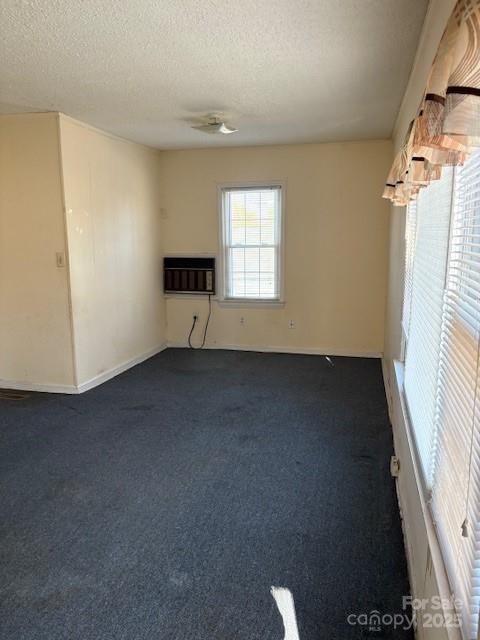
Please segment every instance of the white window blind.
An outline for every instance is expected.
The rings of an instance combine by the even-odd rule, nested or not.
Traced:
[[[450,581],[455,597],[462,602],[461,610],[464,638],[477,639],[480,591],[480,441],[479,354],[480,332],[480,154],[478,150],[464,167],[457,169],[456,178],[451,240],[441,339],[435,424],[436,428],[432,488],[432,510]],[[462,536],[463,523],[466,536]]]
[[[222,190],[222,222],[224,246],[224,293],[226,299],[280,300],[281,287],[280,277],[281,269],[281,220],[282,210],[281,201],[282,191],[280,186],[251,188],[226,188]]]
[[[417,200],[415,245],[412,274],[412,288],[409,315],[409,332],[405,358],[405,392],[409,413],[414,430],[417,450],[426,484],[429,485],[431,473],[431,458],[434,430],[435,405],[444,291],[448,248],[453,170],[445,167],[441,180],[434,182],[426,189],[422,190]]]
[[[417,208],[417,201],[411,201],[408,206],[406,218],[405,237],[405,267],[404,296],[402,324],[404,334],[406,341],[408,338],[410,323],[411,308],[413,284],[413,263],[416,234]]]

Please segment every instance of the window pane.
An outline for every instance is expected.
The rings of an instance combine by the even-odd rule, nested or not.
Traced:
[[[261,221],[261,236],[260,240],[261,244],[272,245],[275,243],[275,222],[273,218],[268,219],[262,218]]]
[[[245,249],[241,248],[231,248],[231,272],[243,272],[245,267]]]
[[[260,269],[260,248],[245,248],[245,271],[249,273],[258,273]]]
[[[259,270],[262,272],[269,272],[273,273],[275,270],[275,248],[262,248],[259,250],[260,254],[260,265]]]
[[[232,274],[232,288],[231,295],[234,297],[238,297],[245,296],[245,278],[243,273],[239,274]]]
[[[231,245],[245,245],[245,223],[244,218],[239,219],[233,218],[231,222]]]
[[[245,199],[246,215],[252,219],[259,219],[260,215],[261,205],[261,192],[257,191],[246,191],[245,194]]]
[[[259,274],[252,275],[250,274],[246,274],[245,279],[245,295],[248,297],[258,297],[260,292],[259,289]]]
[[[258,245],[260,242],[260,209],[261,197],[260,192],[250,191],[245,193],[245,205],[246,215],[245,219],[246,231],[246,244],[253,245]]]
[[[274,273],[266,273],[262,272],[260,275],[260,295],[263,297],[274,297],[276,293],[275,290],[275,278]]]
[[[269,217],[273,218],[274,216],[276,193],[273,189],[269,191],[263,191],[261,194],[261,216],[266,218]]]
[[[232,192],[229,194],[230,202],[231,215],[233,219],[240,219],[243,221],[245,218],[245,194],[242,192]]]

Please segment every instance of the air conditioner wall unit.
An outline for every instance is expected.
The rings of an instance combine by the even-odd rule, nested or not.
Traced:
[[[164,276],[164,293],[170,293],[193,294],[207,294],[214,295],[216,283],[215,272],[215,257],[165,257],[163,266]]]

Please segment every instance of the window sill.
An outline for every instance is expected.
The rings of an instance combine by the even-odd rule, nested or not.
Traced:
[[[222,307],[235,308],[243,308],[247,307],[258,308],[282,308],[285,306],[285,302],[280,300],[257,299],[229,298],[225,298],[217,300],[218,305]]]

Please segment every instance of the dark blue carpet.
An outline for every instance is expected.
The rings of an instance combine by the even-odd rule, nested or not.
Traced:
[[[0,635],[3,640],[282,640],[282,621],[269,592],[271,585],[289,587],[295,599],[301,640],[346,640],[352,638],[412,638],[410,634],[388,625],[377,631],[347,624],[347,614],[378,610],[384,614],[401,610],[401,598],[409,589],[394,485],[388,470],[392,446],[379,360],[335,358],[333,368],[323,357],[219,351],[194,351],[170,349],[81,397],[30,393],[25,400],[0,400]]]

